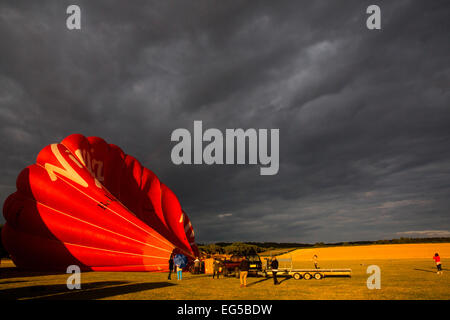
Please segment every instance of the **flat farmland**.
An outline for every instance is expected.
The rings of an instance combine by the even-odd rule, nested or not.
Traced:
[[[219,299],[230,300],[253,299],[292,299],[296,300],[335,299],[353,300],[366,299],[450,299],[450,276],[445,267],[448,260],[443,259],[444,271],[443,275],[437,275],[433,261],[429,259],[377,259],[361,261],[351,260],[335,260],[321,261],[321,268],[352,268],[352,278],[325,278],[321,280],[295,280],[291,278],[281,278],[281,284],[275,287],[271,278],[249,277],[247,288],[240,288],[239,279],[233,278],[222,278],[213,280],[210,275],[195,275],[185,272],[181,281],[177,281],[175,275],[168,281],[166,273],[112,272],[87,272],[81,274],[81,290],[68,290],[66,284],[68,274],[49,274],[21,271],[8,261],[3,261],[0,271],[0,299],[26,300],[31,299],[78,299],[89,300],[93,299],[120,300],[134,299],[138,300],[153,299],[161,300],[174,299],[184,300],[197,299]],[[381,290],[368,290],[366,283],[369,274],[366,273],[367,267],[374,264],[381,268]],[[311,261],[298,262],[298,267],[310,267]]]
[[[318,256],[319,261],[340,260],[377,260],[416,259],[425,259],[431,260],[437,251],[442,259],[450,259],[450,243],[426,243],[424,244],[392,244],[372,245],[350,246],[343,246],[315,248],[298,249],[279,256],[281,259],[288,259],[292,258],[293,261],[312,261],[313,254]]]

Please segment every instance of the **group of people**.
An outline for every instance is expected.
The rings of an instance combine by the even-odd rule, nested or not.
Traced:
[[[250,265],[249,261],[245,255],[240,263],[239,268],[240,286],[242,287],[246,287],[247,285],[247,278],[250,267]],[[215,278],[219,279],[219,276],[223,269],[223,265],[218,259],[214,260],[213,269],[213,274],[212,278],[214,279]]]
[[[247,287],[247,279],[250,267],[250,262],[245,255],[239,265],[239,269],[240,287]],[[171,276],[175,268],[177,274],[177,280],[182,280],[182,274],[183,268],[178,264],[174,263],[174,257],[175,256],[171,255],[168,262],[169,264],[169,269],[168,280],[171,280]],[[217,258],[213,264],[213,273],[212,278],[219,278],[220,273],[222,273],[223,265]],[[272,258],[271,266],[274,280],[274,284],[277,285],[279,284],[276,274],[277,274],[278,264],[276,257]],[[194,262],[194,274],[199,274],[201,267],[201,263],[197,256]]]
[[[239,268],[240,287],[247,287],[247,279],[250,267],[250,263],[247,257],[245,256],[244,256],[240,263]],[[271,269],[273,276],[274,281],[274,285],[279,285],[279,283],[277,278],[278,266],[278,261],[276,257],[274,257],[271,262]],[[221,269],[221,265],[220,261],[216,260],[215,259],[213,270],[213,280],[215,277],[219,278],[219,275],[222,270]]]
[[[169,265],[169,269],[168,280],[171,280],[171,275],[175,268],[175,270],[177,274],[177,280],[182,280],[182,276],[183,268],[180,263],[179,265],[174,262],[174,255],[172,254],[169,259],[168,263]],[[201,267],[201,263],[198,257],[194,260],[194,274],[199,274],[200,272]]]
[[[240,274],[240,287],[247,287],[247,278],[250,267],[250,263],[245,255],[242,261],[241,261],[239,266]],[[183,268],[178,264],[174,264],[174,257],[172,254],[169,260],[169,269],[168,280],[171,280],[171,275],[175,267],[177,274],[177,280],[182,280],[182,274]],[[274,285],[279,285],[280,283],[277,278],[277,275],[279,264],[276,256],[271,259],[270,265],[273,277]],[[219,278],[219,275],[222,271],[223,267],[221,262],[216,259],[213,265],[213,273],[212,278]],[[439,254],[436,252],[433,258],[436,264],[437,270],[437,274],[442,274],[442,269],[441,260]],[[194,274],[199,274],[201,269],[201,263],[198,257],[194,261]],[[319,269],[318,263],[318,259],[317,255],[313,255],[313,262],[316,269]]]
[[[182,280],[182,273],[183,269],[181,265],[179,264],[175,264],[174,259],[174,255],[172,254],[169,259],[168,264],[169,262],[169,269],[168,280],[171,280],[171,275],[174,270],[175,269],[177,273],[177,280]]]

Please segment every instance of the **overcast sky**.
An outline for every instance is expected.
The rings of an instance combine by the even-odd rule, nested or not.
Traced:
[[[217,0],[165,1],[0,1],[0,202],[15,190],[15,180],[21,169],[33,163],[40,149],[73,133],[101,137],[137,158],[175,192],[192,221],[198,242],[233,241],[328,242],[385,239],[403,236],[450,236],[450,4],[448,0],[424,1],[221,1]],[[259,166],[172,165],[170,134],[177,128],[193,129],[193,120],[202,120],[204,128],[280,128],[280,170],[276,176],[259,176]],[[368,30],[366,9],[371,3],[381,6],[382,30]],[[70,3],[81,7],[81,30],[67,30],[66,9]]]

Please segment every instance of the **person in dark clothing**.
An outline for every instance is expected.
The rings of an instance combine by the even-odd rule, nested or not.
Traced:
[[[278,285],[279,284],[277,280],[277,275],[278,267],[279,265],[276,257],[275,256],[272,260],[271,264],[271,268],[273,276],[274,281],[274,285]]]
[[[171,274],[174,268],[174,266],[173,255],[171,255],[168,262],[169,264],[169,269],[168,280],[171,280]]]
[[[248,274],[249,268],[249,262],[246,256],[241,262],[239,267],[240,273],[240,286],[242,287],[246,287],[247,282],[246,282]]]
[[[219,279],[219,275],[220,269],[221,264],[220,264],[219,260],[216,259],[214,262],[213,269],[213,279],[214,279],[216,275],[218,280]]]

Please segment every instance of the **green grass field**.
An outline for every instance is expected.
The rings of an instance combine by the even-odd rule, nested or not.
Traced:
[[[81,273],[81,290],[68,290],[66,286],[67,274],[48,274],[20,271],[15,268],[12,262],[2,261],[0,272],[0,299],[163,299],[222,299],[229,300],[252,299],[344,299],[450,299],[450,274],[445,268],[445,261],[443,261],[444,271],[443,275],[437,275],[433,261],[428,260],[404,260],[344,261],[328,261],[322,263],[321,268],[351,268],[353,273],[351,278],[327,278],[320,280],[298,280],[283,278],[280,286],[274,286],[272,279],[249,277],[247,288],[240,288],[239,280],[235,278],[212,279],[210,275],[192,275],[185,271],[183,281],[177,281],[174,273],[171,281],[167,281],[167,273],[119,273],[93,272]],[[366,284],[367,277],[366,270],[371,263],[381,267],[381,290],[368,290]],[[311,267],[299,265],[295,267]]]

